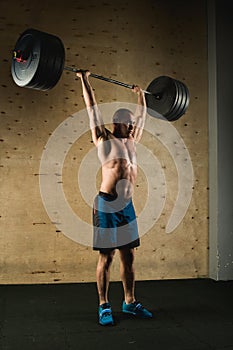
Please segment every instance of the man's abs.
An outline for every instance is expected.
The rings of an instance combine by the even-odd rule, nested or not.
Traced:
[[[109,163],[102,165],[102,180],[100,188],[100,191],[107,193],[114,194],[112,195],[117,195],[126,199],[131,198],[133,194],[133,190],[136,179],[137,173],[137,165],[128,163],[126,159],[117,159],[119,160],[109,162]]]
[[[132,197],[134,184],[136,179],[137,173],[136,155],[136,151],[133,139],[120,139],[113,137],[112,139],[106,140],[101,142],[98,147],[98,156],[102,165],[102,181],[100,191],[124,197],[124,198],[128,198]]]

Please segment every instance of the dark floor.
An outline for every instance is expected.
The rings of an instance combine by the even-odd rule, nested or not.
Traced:
[[[136,283],[136,293],[139,300],[154,313],[154,318],[149,320],[142,320],[124,316],[121,312],[122,288],[120,282],[112,282],[110,286],[110,296],[115,318],[115,326],[105,328],[97,324],[97,304],[96,287],[95,283],[81,284],[8,286],[0,286],[0,350],[30,350],[107,349],[130,349],[187,350],[205,350],[209,349],[228,350],[233,349],[233,281],[223,282],[217,282],[207,279],[199,280],[149,281]]]

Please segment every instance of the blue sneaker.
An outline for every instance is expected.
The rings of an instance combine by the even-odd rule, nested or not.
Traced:
[[[112,315],[112,312],[110,303],[105,303],[101,305],[100,305],[98,310],[99,316],[99,323],[104,326],[107,325],[113,325],[114,323]]]
[[[149,318],[153,317],[152,313],[148,311],[148,310],[144,308],[140,302],[136,301],[132,303],[128,304],[125,303],[125,301],[123,301],[122,308],[123,313],[131,314],[137,316],[141,318]]]

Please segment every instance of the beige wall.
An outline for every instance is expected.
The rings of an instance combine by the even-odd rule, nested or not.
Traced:
[[[66,64],[89,69],[95,73],[131,83],[136,83],[145,88],[155,76],[168,75],[185,82],[190,90],[191,100],[187,114],[173,124],[189,149],[195,175],[192,199],[188,211],[179,226],[170,234],[164,233],[177,193],[177,175],[174,163],[168,151],[145,130],[142,145],[152,150],[161,163],[166,176],[167,196],[162,214],[149,232],[143,236],[136,257],[136,278],[140,280],[206,277],[208,273],[208,143],[207,116],[207,49],[205,1],[127,1],[120,0],[106,1],[33,1],[27,2],[16,2],[12,11],[12,2],[2,1],[0,5],[0,118],[1,122],[0,137],[1,152],[0,169],[1,202],[0,221],[0,283],[42,283],[95,281],[95,266],[98,256],[97,252],[68,238],[52,223],[42,203],[39,182],[39,171],[42,152],[51,134],[65,119],[84,108],[80,84],[72,73],[64,73],[57,86],[49,92],[36,91],[20,88],[13,83],[10,73],[11,53],[15,42],[21,32],[31,27],[58,35],[66,47]],[[91,219],[91,209],[82,201],[76,179],[80,163],[92,145],[89,131],[78,142],[72,146],[64,164],[63,184],[69,205],[87,221]],[[99,103],[116,101],[135,102],[135,97],[130,90],[93,79],[92,83]],[[138,215],[142,209],[142,194],[146,189],[145,175],[140,169],[134,200]],[[117,254],[112,271],[112,280],[119,280],[119,259]]]

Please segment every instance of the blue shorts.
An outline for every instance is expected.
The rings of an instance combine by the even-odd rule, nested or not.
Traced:
[[[132,199],[126,200],[121,200],[116,196],[101,192],[99,192],[94,201],[93,214],[93,225],[94,229],[93,244],[93,249],[102,251],[102,252],[125,247],[132,248],[138,247],[140,245],[140,241],[138,233],[138,229],[135,211],[133,206]]]

